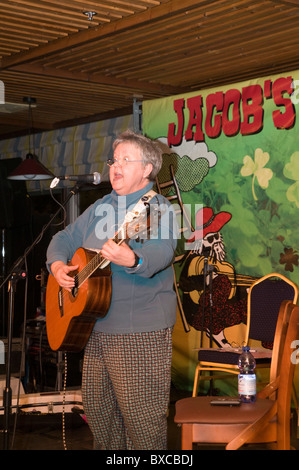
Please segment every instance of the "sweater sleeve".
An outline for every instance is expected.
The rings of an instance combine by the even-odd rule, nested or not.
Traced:
[[[93,210],[93,206],[91,206],[71,224],[67,226],[64,230],[60,231],[54,235],[48,247],[47,252],[47,259],[46,264],[47,268],[51,273],[51,264],[56,261],[62,261],[66,263],[72,258],[76,250],[82,246],[84,234],[89,223]]]

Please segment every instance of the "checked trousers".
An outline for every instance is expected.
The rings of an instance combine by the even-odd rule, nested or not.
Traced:
[[[107,450],[167,450],[167,415],[169,400],[171,377],[172,343],[172,327],[154,332],[137,333],[120,335],[108,334],[95,331],[91,335],[85,350],[82,383],[82,394],[84,410],[88,424],[94,437],[94,445],[96,449]]]

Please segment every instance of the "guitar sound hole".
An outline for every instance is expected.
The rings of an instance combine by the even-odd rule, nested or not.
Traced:
[[[74,299],[77,295],[78,293],[78,288],[75,286],[73,289],[72,287],[71,294]]]

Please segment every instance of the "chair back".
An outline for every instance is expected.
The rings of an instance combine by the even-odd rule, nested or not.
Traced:
[[[285,339],[282,339],[280,346],[284,344],[279,375],[273,383],[268,385],[265,389],[277,391],[277,398],[273,402],[273,406],[255,421],[251,423],[230,441],[226,447],[229,450],[237,449],[247,442],[268,442],[272,441],[277,443],[277,450],[290,450],[290,428],[291,406],[291,396],[294,373],[295,366],[299,359],[297,357],[298,351],[299,319],[299,306],[291,304],[291,310],[289,305],[286,304],[284,321],[285,325],[282,330]],[[271,439],[268,441],[264,440],[268,432]],[[255,405],[259,406],[259,397]],[[269,394],[266,395],[260,398],[266,398]],[[264,403],[268,401],[264,399]]]
[[[297,359],[299,331],[299,306],[295,305],[292,310],[288,328],[281,362],[277,400],[278,428],[278,448],[290,448],[290,433],[284,430],[289,430],[290,425],[291,405],[291,397],[295,366],[298,361],[299,363],[299,356]]]
[[[248,325],[246,343],[250,340],[254,340],[273,343],[279,311],[281,304],[284,300],[289,300],[296,304],[298,296],[298,288],[294,283],[281,274],[276,273],[272,273],[257,280],[251,287],[248,294],[247,319]]]
[[[270,383],[274,381],[279,376],[280,372],[282,357],[284,349],[286,339],[286,335],[288,330],[290,318],[294,305],[292,301],[288,301],[284,300],[281,304],[277,322],[274,340],[272,356],[271,360],[270,377]]]

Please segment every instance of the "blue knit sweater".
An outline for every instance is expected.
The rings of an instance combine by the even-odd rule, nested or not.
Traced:
[[[150,331],[154,331],[173,326],[176,319],[176,295],[173,288],[173,273],[171,265],[176,247],[177,229],[175,218],[171,206],[163,196],[157,194],[150,203],[162,208],[159,229],[153,233],[149,239],[130,240],[129,245],[140,258],[142,262],[135,268],[127,268],[111,263],[112,279],[112,296],[110,308],[106,316],[96,321],[95,330],[112,334],[123,334]],[[52,238],[47,251],[47,266],[50,271],[52,262],[60,260],[66,263],[78,248],[100,249],[109,238],[113,238],[116,228],[122,223],[126,210],[133,208],[143,195],[154,186],[150,182],[146,187],[125,197],[119,195],[114,191],[100,199],[93,204],[71,224]]]

